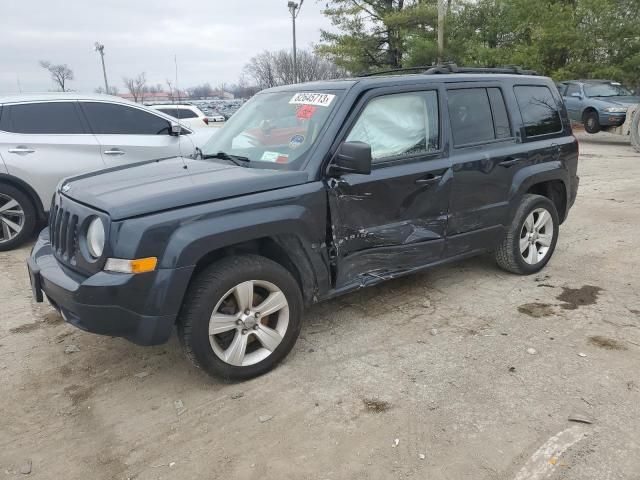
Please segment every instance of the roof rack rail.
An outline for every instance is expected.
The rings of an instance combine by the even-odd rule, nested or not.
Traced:
[[[512,65],[494,68],[492,67],[459,67],[453,63],[445,64],[399,68],[360,74],[359,77],[367,77],[391,73],[404,72],[410,72],[412,71],[427,75],[438,74],[466,73],[505,74],[530,75],[538,75],[537,71],[524,69],[519,66]]]
[[[520,66],[510,65],[502,67],[459,67],[453,63],[447,63],[449,64],[436,65],[429,68],[422,73],[427,74],[438,74],[461,73],[477,73],[500,74],[534,75],[538,75],[536,71],[523,69]]]
[[[367,77],[379,75],[383,75],[388,73],[392,73],[410,71],[421,71],[418,73],[423,73],[425,70],[430,68],[432,66],[417,66],[415,67],[408,67],[391,69],[373,72],[364,72],[356,76],[359,77]]]

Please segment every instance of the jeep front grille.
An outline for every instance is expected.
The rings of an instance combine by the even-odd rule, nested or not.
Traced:
[[[76,264],[76,255],[78,248],[78,225],[79,217],[56,204],[50,213],[49,221],[50,237],[51,246],[58,257],[72,264]]]

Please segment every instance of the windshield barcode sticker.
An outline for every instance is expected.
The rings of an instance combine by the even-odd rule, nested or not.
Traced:
[[[330,105],[335,97],[336,96],[332,94],[314,93],[296,93],[293,97],[289,102],[289,104],[302,105],[309,105],[327,107]]]

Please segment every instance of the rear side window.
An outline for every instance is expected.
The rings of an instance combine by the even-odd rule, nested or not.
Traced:
[[[92,129],[95,134],[153,135],[169,134],[170,130],[170,123],[166,120],[156,115],[144,111],[140,109],[123,105],[106,103],[90,102],[83,102],[82,107],[86,115]]]
[[[579,85],[575,84],[569,84],[566,91],[565,96],[570,96],[575,93],[581,94],[580,93],[580,89]]]
[[[79,117],[75,102],[44,102],[37,103],[10,105],[5,106],[0,121],[0,130],[8,132],[27,134],[84,134],[85,130]]]
[[[374,98],[367,104],[347,137],[346,141],[360,141],[371,145],[373,162],[378,163],[393,157],[404,156],[412,156],[439,150],[439,122],[438,97],[435,91],[406,93],[386,95]]]
[[[507,111],[502,93],[499,88],[470,88],[466,89],[448,90],[448,105],[454,142],[455,146],[475,144],[511,137],[511,131]]]
[[[562,132],[562,125],[558,106],[549,88],[545,86],[515,86],[514,90],[517,101],[522,115],[526,136],[530,137]]]
[[[191,110],[187,109],[180,109],[164,108],[157,110],[163,113],[175,117],[173,118],[184,119],[196,118],[199,116]]]
[[[487,92],[490,100],[493,118],[495,134],[496,139],[511,138],[511,130],[507,111],[503,95],[499,88],[488,88]]]

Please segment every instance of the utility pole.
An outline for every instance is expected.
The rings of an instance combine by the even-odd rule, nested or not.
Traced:
[[[293,63],[294,83],[298,83],[297,55],[296,36],[296,19],[300,12],[304,0],[300,0],[300,4],[290,1],[288,2],[288,6],[290,13],[292,17],[293,33]]]
[[[438,19],[437,32],[438,54],[437,63],[441,65],[443,61],[444,47],[444,39],[445,17],[445,0],[438,0]]]
[[[99,43],[100,42],[95,42],[95,51],[99,53],[101,57],[102,66],[103,72],[104,77],[105,89],[106,94],[110,94],[110,90],[108,84],[105,64],[104,57],[104,45]]]

